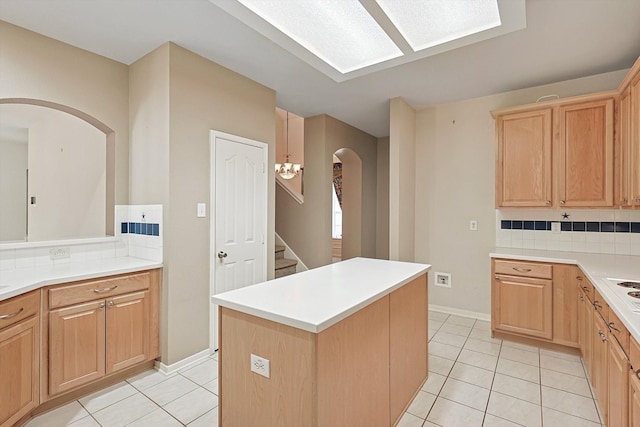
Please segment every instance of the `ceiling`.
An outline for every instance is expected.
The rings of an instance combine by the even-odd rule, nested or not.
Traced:
[[[0,0],[0,19],[129,65],[168,40],[276,90],[278,106],[304,117],[325,113],[378,137],[389,134],[389,99],[401,97],[416,107],[450,102],[612,71],[630,68],[640,53],[640,0],[526,0],[527,28],[491,39],[345,81],[336,82],[207,0]]]

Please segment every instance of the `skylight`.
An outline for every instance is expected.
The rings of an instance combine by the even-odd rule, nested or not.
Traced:
[[[526,27],[526,13],[525,0],[209,0],[219,7],[269,39],[337,81],[341,81],[412,61],[522,29]]]
[[[242,4],[340,72],[345,73],[401,56],[402,52],[393,42],[358,0],[324,0],[312,1],[260,0],[237,0]]]
[[[501,25],[500,15],[497,0],[439,0],[417,1],[375,0],[377,2],[410,45],[416,51],[442,44],[463,37],[496,27]]]

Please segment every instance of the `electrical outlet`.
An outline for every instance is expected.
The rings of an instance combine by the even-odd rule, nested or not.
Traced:
[[[66,259],[70,258],[70,248],[68,247],[59,247],[57,248],[51,248],[49,251],[49,255],[51,260]]]
[[[270,362],[268,359],[252,354],[251,355],[251,371],[263,376],[270,379]]]
[[[478,229],[478,224],[477,220],[471,220],[469,223],[469,230],[473,231],[477,231]]]
[[[436,272],[435,275],[435,285],[437,286],[451,288],[451,274],[449,273],[444,273]]]

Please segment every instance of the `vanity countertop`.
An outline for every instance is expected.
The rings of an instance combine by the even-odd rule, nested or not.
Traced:
[[[23,268],[8,270],[0,270],[0,301],[16,296],[41,287],[51,285],[112,275],[122,274],[162,267],[162,263],[133,257],[117,257],[106,259],[96,260],[79,263],[65,263],[29,268]]]
[[[628,304],[624,302],[614,290],[607,279],[612,278],[624,280],[640,281],[640,256],[626,255],[600,254],[572,252],[507,248],[496,248],[490,253],[490,257],[495,258],[543,262],[577,265],[605,300],[609,306],[624,324],[636,341],[640,342],[640,312],[632,310]]]
[[[427,272],[431,265],[363,258],[351,259],[262,283],[218,294],[212,296],[212,302],[221,306],[317,334]]]

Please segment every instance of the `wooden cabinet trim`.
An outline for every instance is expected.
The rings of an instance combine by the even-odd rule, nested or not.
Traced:
[[[123,294],[148,289],[150,285],[150,271],[145,272],[118,276],[107,277],[97,280],[93,280],[55,286],[48,288],[49,308],[52,309],[76,304]]]
[[[531,262],[499,260],[495,260],[494,264],[495,268],[495,274],[536,278],[548,279],[552,278],[552,264],[544,264]]]

